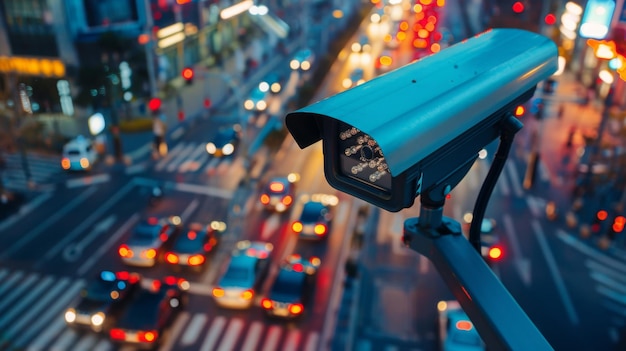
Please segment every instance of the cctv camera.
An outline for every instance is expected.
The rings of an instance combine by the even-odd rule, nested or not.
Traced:
[[[419,194],[434,194],[436,189],[441,189],[441,199],[468,171],[480,150],[501,135],[502,123],[515,107],[531,98],[538,83],[557,71],[557,47],[551,40],[538,34],[518,29],[492,29],[350,89],[288,114],[285,119],[287,128],[302,149],[322,139],[323,144],[325,177],[331,186],[392,212],[411,206]]]

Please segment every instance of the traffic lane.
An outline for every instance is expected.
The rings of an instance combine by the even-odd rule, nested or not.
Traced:
[[[0,240],[0,259],[7,259],[21,249],[33,244],[39,236],[50,236],[49,227],[58,222],[62,222],[67,216],[93,197],[97,189],[74,188],[76,189],[60,189],[50,193],[40,195],[34,199],[38,199],[32,210],[23,216],[11,217],[0,223],[2,226]]]
[[[107,213],[116,212],[115,209],[122,200],[138,196],[132,183],[111,181],[111,182],[88,187],[73,200],[64,209],[71,208],[70,211],[58,211],[63,216],[58,221],[51,223],[46,227],[47,221],[42,223],[24,236],[22,240],[17,242],[7,250],[9,258],[19,261],[30,261],[40,268],[54,257],[61,254],[66,245],[71,241],[85,236],[90,230],[102,232],[104,228],[111,225],[111,219],[107,219],[107,223],[98,226],[99,222]],[[98,234],[88,236],[89,241]]]
[[[217,266],[215,259],[221,249],[226,250],[222,244],[230,234],[227,228],[221,235],[215,251],[210,253],[203,268],[197,271],[186,267],[179,269],[164,261],[164,251],[160,253],[158,261],[154,267],[139,267],[128,265],[122,262],[118,252],[119,246],[127,240],[132,233],[134,227],[139,220],[150,217],[162,217],[177,216],[181,218],[183,226],[179,235],[183,235],[187,225],[194,223],[205,225],[214,219],[220,221],[223,215],[222,211],[227,200],[208,196],[201,196],[184,192],[175,192],[166,197],[157,206],[144,213],[132,213],[120,226],[104,243],[95,244],[93,248],[94,253],[86,257],[78,270],[79,274],[93,275],[102,270],[118,270],[135,271],[149,278],[158,279],[170,275],[178,276],[194,282],[200,281]],[[206,207],[204,203],[209,203],[213,205]],[[224,202],[223,206],[218,205]]]

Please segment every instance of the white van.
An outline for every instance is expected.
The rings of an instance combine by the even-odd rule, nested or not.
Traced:
[[[97,158],[97,154],[90,139],[86,138],[81,135],[71,140],[64,146],[61,165],[64,170],[73,171],[86,171],[91,169]]]

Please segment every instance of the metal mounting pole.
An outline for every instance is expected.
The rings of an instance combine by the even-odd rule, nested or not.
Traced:
[[[442,208],[422,206],[419,218],[408,218],[404,224],[404,241],[410,248],[431,260],[456,298],[475,326],[490,350],[549,350],[553,349],[544,337],[491,270],[483,259],[462,234],[460,223],[450,218],[442,216]]]

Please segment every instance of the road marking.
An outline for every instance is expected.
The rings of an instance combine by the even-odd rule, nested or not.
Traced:
[[[125,170],[125,174],[127,175],[131,175],[142,172],[147,169],[147,165],[144,161],[143,163],[138,163],[126,168]]]
[[[192,213],[196,210],[199,204],[199,200],[198,199],[194,199],[181,214],[180,217],[182,221],[182,222],[186,222],[190,217]]]
[[[258,344],[259,344],[259,340],[263,329],[263,323],[255,320],[249,328],[245,342],[242,347],[241,351],[255,351]]]
[[[22,271],[17,271],[7,279],[3,281],[4,285],[0,285],[0,295],[2,295],[3,294],[5,290],[7,290],[12,287],[15,283],[21,279],[24,274]]]
[[[528,194],[525,198],[528,206],[532,213],[534,217],[543,217],[545,208],[546,208],[547,202],[545,199],[539,198],[529,195]]]
[[[280,222],[279,214],[275,213],[274,213],[262,223],[261,233],[261,237],[260,235],[261,240],[266,240],[273,235],[280,226]]]
[[[139,219],[139,214],[135,213],[107,240],[105,244],[101,246],[95,253],[91,255],[89,259],[82,264],[78,270],[77,273],[82,276],[87,271],[97,262],[104,253],[108,251],[111,246],[119,239],[119,237],[127,232],[131,226],[135,224]]]
[[[187,159],[189,155],[193,150],[194,149],[194,145],[192,144],[188,144],[179,154],[175,159],[170,162],[170,163],[167,167],[167,172],[171,172],[175,171],[177,167]]]
[[[69,328],[65,330],[65,331],[57,340],[55,344],[50,348],[50,351],[67,351],[69,347],[69,345],[78,337],[77,332],[73,329]]]
[[[551,251],[539,222],[536,220],[532,220],[531,224],[534,230],[535,235],[545,258],[549,269],[553,277],[556,286],[566,310],[568,316],[573,325],[578,325],[579,321],[577,314],[575,310],[570,296],[566,288],[563,280],[558,270],[558,267],[555,259]]]
[[[159,161],[154,168],[157,171],[161,171],[169,161],[179,153],[180,153],[184,146],[184,143],[178,143],[173,149],[169,151],[165,157],[159,160]]]
[[[619,282],[622,287],[621,291],[622,289],[626,295],[626,277],[624,277],[623,273],[613,270],[593,260],[587,259],[584,264],[594,273],[598,272],[606,276]]]
[[[606,287],[616,291],[621,295],[626,295],[626,285],[622,284],[605,274],[600,272],[595,271],[590,274],[592,279]]]
[[[88,335],[82,337],[79,341],[72,349],[73,351],[77,351],[92,350],[95,344],[98,340],[95,334],[91,333],[86,334]]]
[[[243,330],[244,322],[241,318],[232,318],[223,336],[222,341],[219,346],[218,351],[229,351],[234,350],[235,345],[238,340],[239,333]]]
[[[96,346],[93,350],[94,351],[108,351],[112,349],[112,345],[110,341],[106,339],[101,339],[101,340]]]
[[[180,138],[184,133],[186,128],[180,127],[179,128],[172,132],[170,136],[171,139],[175,141],[176,140]]]
[[[500,176],[497,181],[497,185],[500,189],[500,191],[504,197],[508,197],[510,194],[510,189],[506,180],[506,177],[504,176]]]
[[[278,343],[282,332],[282,328],[280,326],[276,325],[271,325],[269,328],[268,332],[266,334],[266,339],[262,349],[262,351],[273,351],[277,350]]]
[[[0,311],[8,305],[14,299],[18,296],[23,296],[23,291],[27,289],[31,284],[40,277],[35,273],[30,275],[23,281],[14,288],[8,295],[4,296],[0,302]],[[9,285],[13,285],[12,283]]]
[[[84,186],[89,186],[101,183],[108,182],[110,179],[110,175],[107,173],[102,174],[73,179],[67,180],[66,185],[67,188],[74,188]]]
[[[110,215],[105,219],[100,221],[96,224],[94,226],[90,233],[77,242],[69,244],[63,251],[63,256],[65,260],[72,262],[77,260],[82,255],[84,248],[88,246],[92,241],[103,233],[107,232],[111,226],[115,223],[116,217],[115,215]]]
[[[513,189],[515,195],[519,197],[523,197],[524,193],[520,184],[520,178],[516,167],[513,162],[506,162],[506,168],[508,169]]]
[[[61,311],[58,310],[59,307],[63,308],[71,302],[85,285],[85,281],[81,279],[77,281],[59,296],[55,299],[54,304],[55,308],[48,308],[44,313],[43,311],[31,325],[30,323],[28,330],[21,333],[16,341],[17,346],[23,344],[31,340],[35,340],[33,347],[40,349],[49,345],[51,339],[59,333],[66,325]],[[43,333],[39,329],[46,326],[48,327]]]
[[[64,207],[57,211],[40,224],[33,230],[23,236],[0,256],[6,257],[14,253],[21,248],[27,243],[33,239],[59,219],[64,217],[78,205],[86,200],[87,198],[95,193],[97,189],[94,187],[88,189],[79,195]]]
[[[159,351],[168,351],[172,349],[176,340],[177,340],[183,328],[189,319],[190,315],[188,311],[183,311],[177,318],[169,330],[169,334],[165,339],[165,341],[159,349]]]
[[[213,196],[218,197],[225,199],[232,199],[233,195],[233,190],[227,190],[215,187],[212,187],[187,183],[174,183],[173,187],[175,190],[193,193],[201,195]]]
[[[513,222],[511,217],[508,213],[503,216],[503,221],[505,228],[505,234],[507,235],[509,243],[511,247],[513,254],[514,265],[520,276],[520,277],[525,285],[528,286],[531,284],[531,268],[529,259],[525,258],[522,254],[520,246]]]
[[[617,314],[621,317],[626,317],[626,308],[621,304],[615,302],[611,300],[605,300],[601,303],[606,309],[613,312]],[[622,320],[621,319],[613,318],[613,319],[612,323],[617,325],[621,328],[624,324]]]
[[[557,237],[570,246],[576,249],[582,253],[586,255],[591,257],[597,261],[601,262],[604,266],[611,266],[616,269],[626,274],[626,265],[616,260],[611,258],[596,250],[591,248],[585,244],[573,237],[573,235],[567,233],[561,229],[557,229]]]
[[[290,330],[286,339],[284,343],[283,350],[284,351],[296,351],[299,344],[302,337],[301,335],[301,331],[297,329],[294,329]]]
[[[153,143],[149,142],[145,144],[140,148],[126,154],[126,156],[132,160],[133,161],[142,157],[146,154],[150,153],[151,152]]]
[[[215,349],[214,347],[226,323],[226,318],[222,316],[216,316],[213,321],[213,323],[209,326],[209,330],[203,343],[201,346],[200,351],[211,351]]]
[[[208,319],[207,315],[203,313],[196,313],[189,324],[186,328],[185,332],[182,337],[180,343],[183,345],[190,345],[195,343],[201,332],[203,327]]]
[[[57,301],[52,301],[58,293],[62,291],[70,282],[69,278],[65,277],[55,282],[53,286],[46,290],[44,295],[39,297],[36,302],[31,303],[28,309],[19,315],[19,320],[13,322],[11,325],[4,328],[5,332],[9,335],[14,335],[32,319],[35,315],[40,314],[41,310],[44,310]]]
[[[319,335],[319,333],[315,332],[313,332],[309,334],[306,345],[305,346],[304,351],[314,351],[318,349]]]
[[[132,182],[129,182],[114,195],[108,199],[105,203],[101,205],[86,219],[72,231],[68,234],[64,235],[62,240],[48,252],[44,256],[42,261],[50,260],[66,247],[68,243],[72,240],[92,224],[96,219],[100,217],[132,189],[136,185]]]
[[[52,283],[53,279],[48,276],[32,289],[27,296],[20,300],[17,304],[13,305],[11,310],[7,313],[3,314],[0,318],[0,330],[4,330],[7,323],[11,321],[14,317],[22,312],[22,310],[32,304],[34,299],[38,298],[38,294],[46,289],[48,285]]]
[[[4,220],[0,224],[0,232],[12,225],[20,219],[28,214],[34,210],[34,209],[53,196],[52,192],[45,192],[26,204],[20,207],[17,213],[14,214]]]

